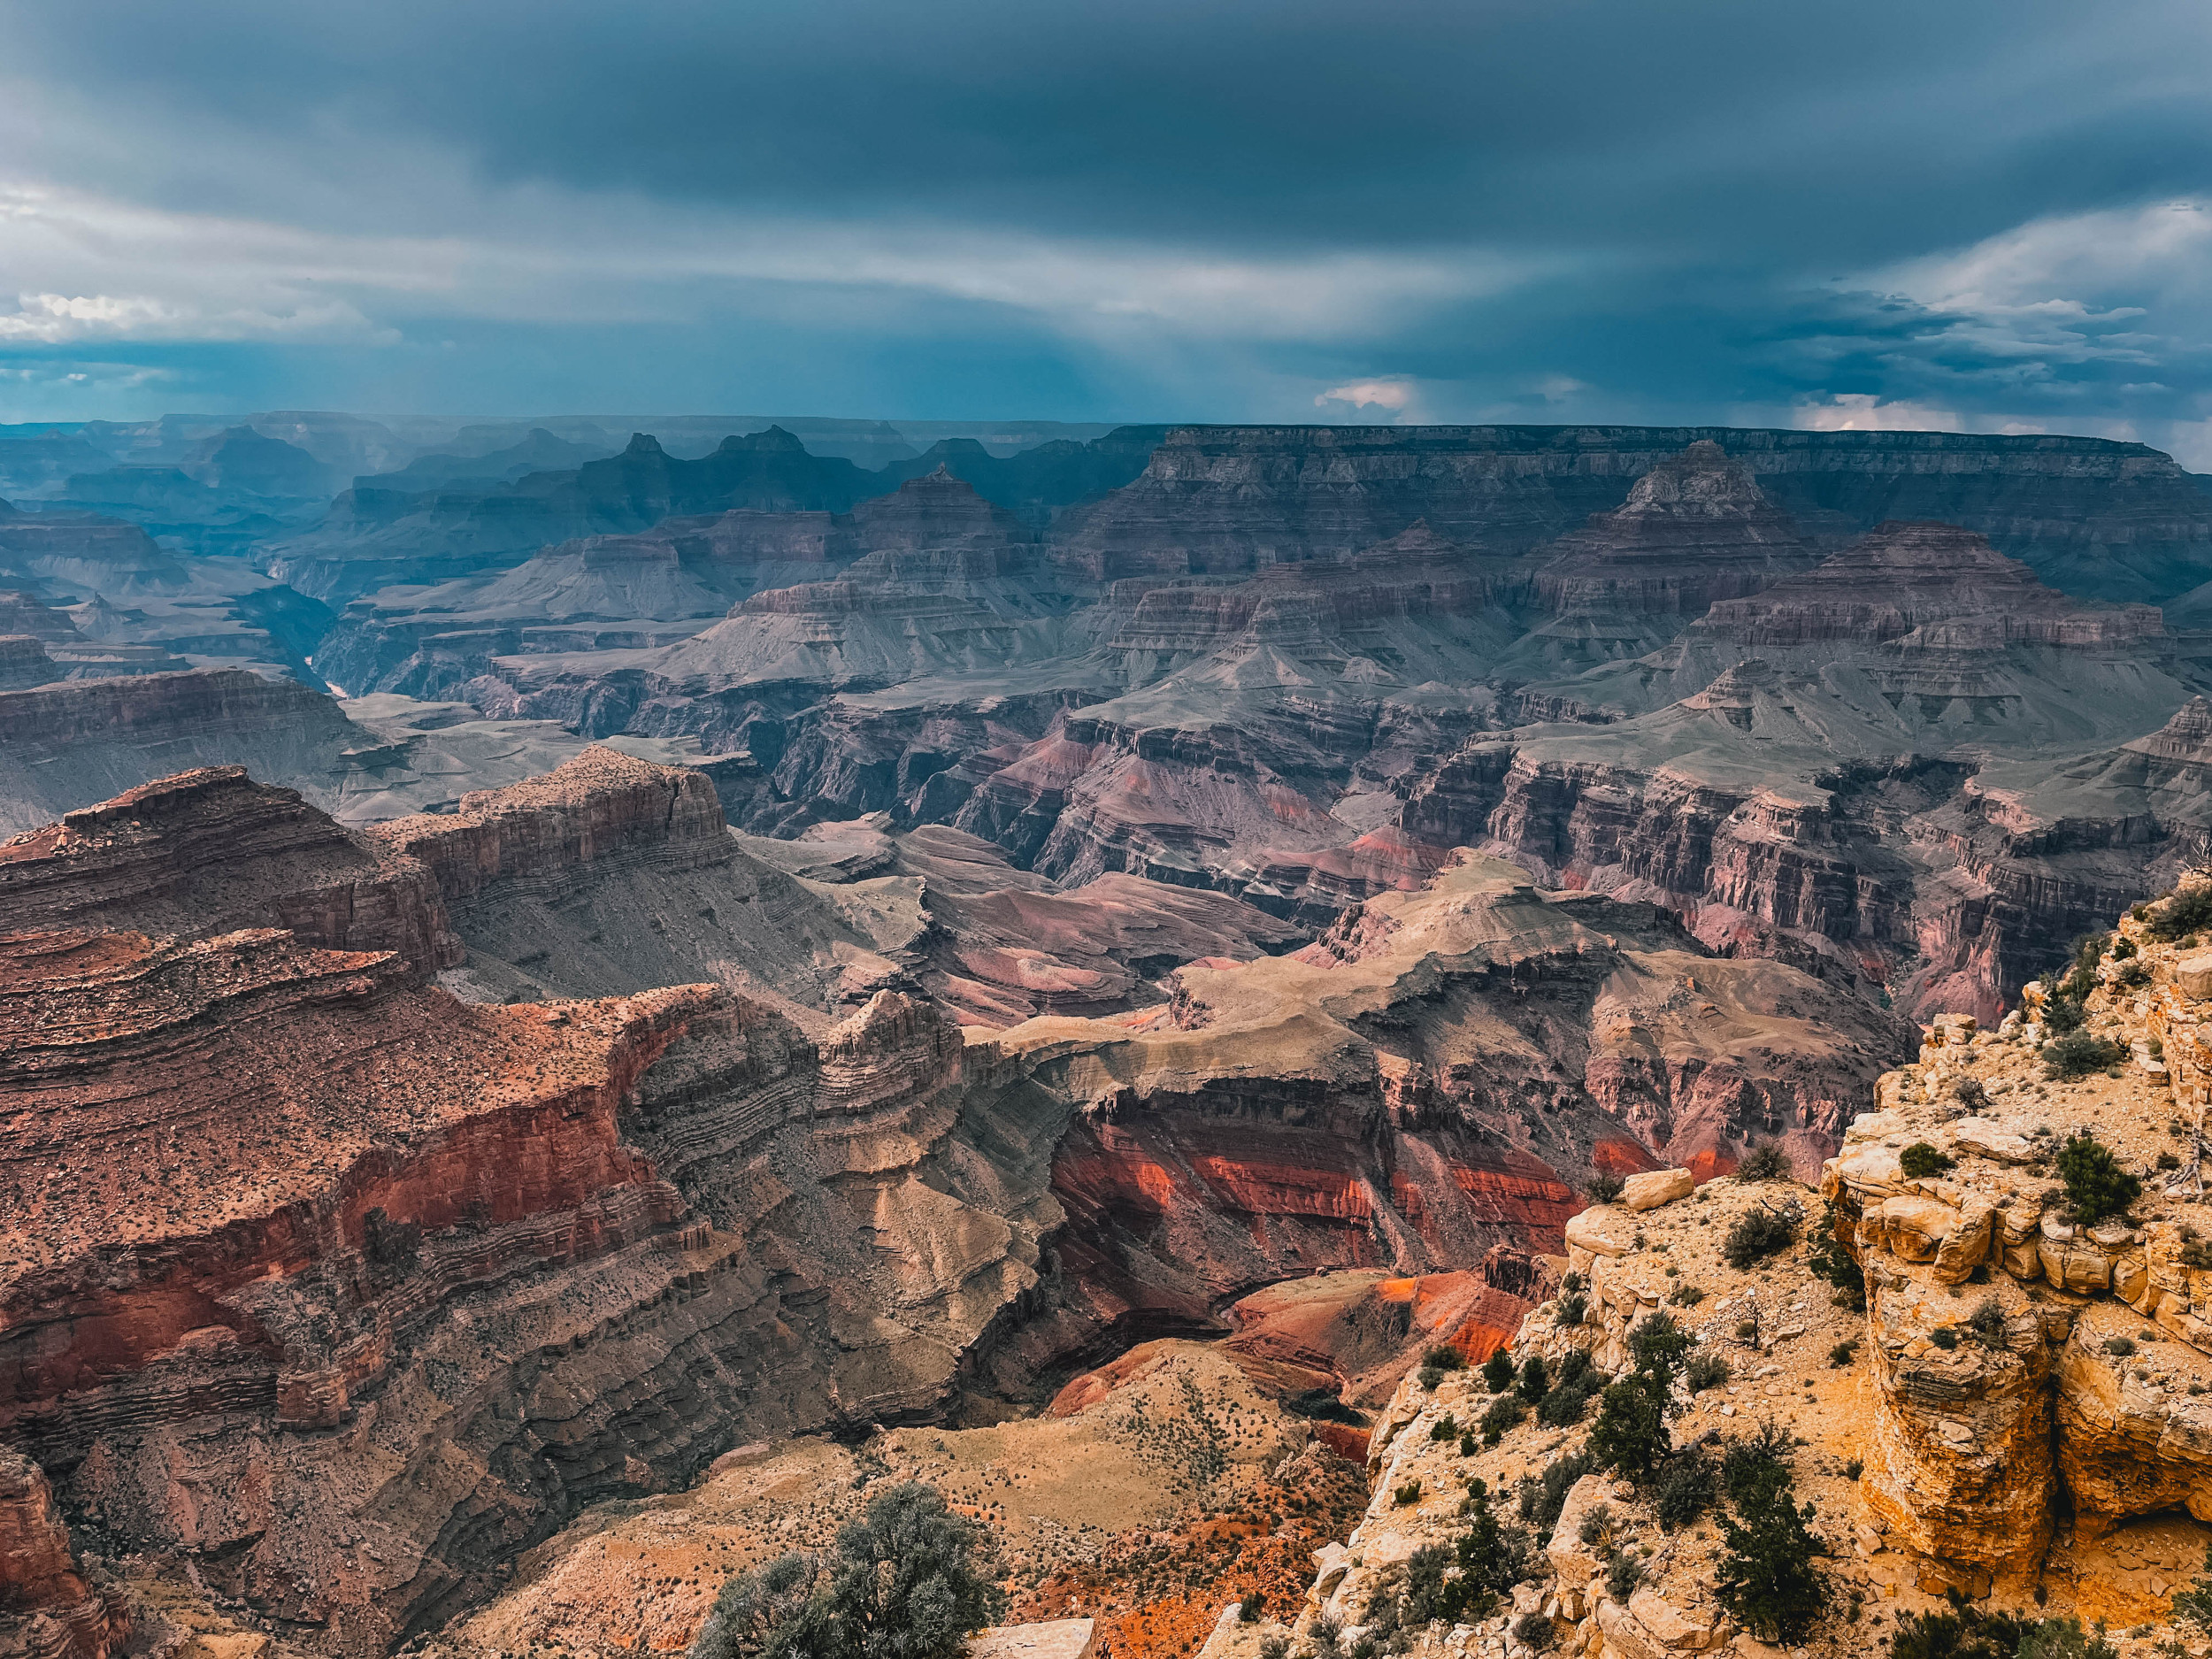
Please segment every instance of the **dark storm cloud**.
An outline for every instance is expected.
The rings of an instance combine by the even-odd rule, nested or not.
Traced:
[[[2017,249],[2001,278],[1960,288],[1945,261],[2026,227],[2085,219],[2124,241],[2131,213],[2212,192],[2212,12],[2200,4],[1010,4],[755,5],[80,4],[11,13],[12,74],[46,97],[44,169],[69,188],[196,214],[279,221],[314,234],[529,244],[507,267],[460,255],[449,326],[432,295],[338,274],[327,286],[383,343],[330,343],[371,381],[435,334],[463,380],[491,396],[500,376],[471,356],[515,321],[574,340],[577,396],[673,364],[654,327],[694,324],[688,361],[719,361],[787,389],[887,398],[917,413],[935,396],[1077,414],[1290,414],[1342,381],[1418,380],[1392,413],[1717,416],[1856,396],[1939,405],[1962,419],[2205,420],[2208,305],[2185,249],[2066,273],[2041,244]],[[633,279],[592,267],[614,245],[639,257],[720,239],[743,257]],[[607,314],[649,288],[657,295],[626,358]],[[2067,325],[2048,303],[2144,317]],[[769,244],[821,237],[827,251],[780,264]],[[518,291],[512,318],[489,300],[501,284]]]

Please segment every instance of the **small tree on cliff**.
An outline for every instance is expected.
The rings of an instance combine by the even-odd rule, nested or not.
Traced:
[[[976,1528],[951,1512],[933,1488],[907,1482],[870,1503],[864,1517],[840,1530],[835,1557],[826,1563],[794,1554],[729,1580],[690,1651],[691,1659],[954,1659],[964,1650],[968,1634],[995,1618],[1005,1604],[1002,1594],[975,1570],[985,1550]]]

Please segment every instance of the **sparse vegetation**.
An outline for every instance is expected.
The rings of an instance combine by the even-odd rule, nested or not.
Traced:
[[[1548,1427],[1564,1427],[1582,1421],[1588,1402],[1602,1386],[1603,1378],[1594,1369],[1586,1350],[1571,1350],[1561,1362],[1560,1376],[1538,1403],[1538,1419]]]
[[[1503,1434],[1517,1425],[1526,1415],[1528,1408],[1516,1394],[1502,1393],[1491,1402],[1480,1422],[1484,1445],[1496,1445],[1502,1438]]]
[[[1709,1348],[1700,1346],[1692,1352],[1686,1364],[1684,1375],[1686,1386],[1693,1394],[1725,1385],[1731,1375],[1731,1369],[1725,1358]]]
[[[1732,1444],[1723,1466],[1723,1486],[1734,1513],[1722,1521],[1725,1551],[1713,1578],[1717,1597],[1747,1630],[1766,1641],[1795,1642],[1803,1637],[1828,1602],[1828,1586],[1813,1563],[1824,1548],[1807,1528],[1813,1509],[1797,1507],[1784,1437],[1770,1424],[1757,1440]]]
[[[1736,1180],[1747,1183],[1788,1179],[1793,1172],[1787,1153],[1778,1142],[1770,1140],[1751,1143],[1734,1171]]]
[[[1832,1369],[1841,1369],[1854,1363],[1858,1344],[1856,1338],[1838,1343],[1832,1348],[1829,1354],[1829,1363]]]
[[[2077,1028],[2045,1042],[2040,1053],[2048,1077],[2055,1079],[2075,1079],[2116,1064],[2125,1058],[2127,1051],[2117,1043]]]
[[[1929,1340],[1937,1348],[1947,1351],[1955,1349],[1958,1345],[1958,1337],[1955,1331],[1947,1326],[1939,1326],[1929,1331]]]
[[[793,1552],[728,1580],[690,1650],[691,1659],[954,1659],[965,1649],[967,1634],[995,1619],[1005,1605],[1005,1595],[992,1580],[986,1537],[968,1521],[950,1512],[939,1493],[910,1481],[871,1502],[863,1516],[839,1531],[834,1556],[820,1559]]]
[[[2133,1340],[2124,1336],[2115,1336],[2106,1340],[2102,1345],[2104,1351],[2110,1356],[2122,1358],[2132,1357],[2137,1352],[2137,1345]]]
[[[2142,1194],[2140,1179],[2120,1167],[2114,1155],[2085,1129],[2070,1135],[2058,1153],[2058,1169],[2074,1220],[2089,1225],[2108,1217],[2124,1214]]]
[[[1584,1185],[1584,1193],[1594,1204],[1602,1205],[1610,1204],[1618,1199],[1624,1188],[1624,1183],[1622,1177],[1601,1171],[1593,1175]]]
[[[1549,1390],[1551,1382],[1546,1364],[1540,1355],[1532,1355],[1522,1365],[1517,1384],[1517,1392],[1522,1400],[1532,1405],[1540,1402]]]
[[[1481,1374],[1489,1391],[1493,1394],[1503,1394],[1514,1386],[1517,1372],[1509,1353],[1502,1348],[1492,1354],[1482,1367]]]
[[[2200,886],[2188,889],[2178,889],[2151,903],[2148,918],[2148,931],[2155,940],[2172,941],[2212,927],[2212,886]]]
[[[1396,1486],[1393,1492],[1394,1502],[1402,1507],[1418,1503],[1422,1495],[1422,1484],[1417,1479],[1410,1479]]]
[[[1908,1179],[1930,1179],[1955,1168],[1955,1161],[1928,1142],[1919,1141],[1905,1147],[1899,1155],[1901,1170]]]
[[[1562,1328],[1571,1328],[1580,1325],[1586,1317],[1587,1306],[1586,1297],[1580,1294],[1566,1294],[1558,1298],[1555,1305],[1556,1325]]]
[[[1541,1479],[1525,1477],[1516,1489],[1520,1518],[1539,1534],[1547,1537],[1556,1525],[1569,1492],[1574,1484],[1595,1467],[1591,1459],[1580,1454],[1571,1454],[1548,1463]]]
[[[1993,1295],[1978,1304],[1965,1324],[1967,1332],[1992,1350],[2003,1348],[2007,1343],[2006,1319],[2001,1305]]]
[[[1454,1372],[1465,1369],[1465,1357],[1457,1348],[1447,1344],[1429,1347],[1425,1352],[1423,1357],[1423,1366],[1446,1372]]]
[[[1445,1441],[1457,1439],[1461,1432],[1453,1414],[1445,1413],[1433,1422],[1430,1431],[1430,1439],[1433,1441]]]
[[[1785,1213],[1762,1208],[1747,1211],[1740,1217],[1724,1240],[1723,1256],[1731,1266],[1741,1271],[1788,1248],[1795,1240],[1798,1233],[1794,1222]]]
[[[1805,1258],[1808,1270],[1837,1287],[1836,1303],[1858,1313],[1866,1310],[1866,1285],[1863,1269],[1843,1245],[1837,1233],[1832,1205],[1824,1205],[1822,1217]]]

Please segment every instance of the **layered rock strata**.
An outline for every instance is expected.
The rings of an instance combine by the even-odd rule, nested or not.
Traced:
[[[221,772],[157,785],[6,844],[0,1030],[11,1133],[0,1162],[0,1437],[41,1463],[68,1513],[119,1547],[179,1556],[262,1628],[324,1651],[377,1652],[480,1594],[508,1561],[588,1502],[680,1483],[735,1439],[942,1410],[962,1356],[1035,1286],[1041,1238],[1059,1218],[1045,1187],[1059,1107],[1035,1089],[971,1090],[958,1036],[930,1006],[886,991],[818,1037],[713,985],[677,986],[597,1001],[503,1006],[463,1002],[423,981],[455,933],[439,879],[475,896],[628,856],[685,814],[719,834],[718,818],[683,775],[626,775],[603,757],[524,802],[477,806],[444,842],[410,829],[403,850],[371,848],[290,796]]]
[[[1171,1009],[1147,1021],[1031,1020],[997,1033],[971,1033],[975,1067],[1027,1079],[1083,1105],[1055,1156],[1053,1187],[1070,1220],[1056,1244],[1064,1286],[991,1363],[1033,1373],[1118,1334],[1210,1328],[1216,1307],[1260,1284],[1324,1267],[1383,1268],[1403,1276],[1463,1267],[1498,1244],[1556,1251],[1582,1176],[1593,1169],[1634,1172],[1667,1156],[1708,1171],[1730,1168],[1748,1137],[1783,1138],[1809,1170],[1868,1097],[1882,1055],[1903,1052],[1902,1027],[1806,976],[1769,962],[1715,960],[1657,911],[1587,896],[1538,894],[1502,864],[1468,858],[1446,870],[1426,892],[1374,898],[1321,942],[1293,956],[1184,968]]]

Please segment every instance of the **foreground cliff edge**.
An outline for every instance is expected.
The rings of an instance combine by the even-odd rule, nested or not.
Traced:
[[[1675,1471],[1706,1457],[1714,1488],[1691,1506],[1663,1477],[1632,1479],[1604,1463],[1601,1429],[1516,1401],[1517,1374],[1432,1370],[1404,1380],[1372,1433],[1371,1506],[1346,1548],[1329,1548],[1293,1626],[1224,1610],[1206,1659],[1257,1654],[1272,1635],[1307,1653],[1370,1640],[1414,1653],[1625,1655],[1771,1650],[1725,1602],[1723,1449],[1776,1446],[1812,1518],[1809,1564],[1826,1586],[1819,1617],[1787,1639],[1793,1652],[1881,1652],[1918,1615],[1968,1602],[1967,1617],[2081,1618],[2125,1655],[2204,1653],[2208,1632],[2173,1615],[2174,1597],[2206,1572],[2212,1518],[2212,1219],[2204,1191],[2212,1071],[2212,956],[2185,926],[2212,909],[2212,879],[2199,875],[2085,949],[2067,982],[2041,981],[1993,1033],[1962,1015],[1938,1019],[1915,1064],[1881,1078],[1878,1108],[1850,1124],[1814,1195],[1783,1178],[1692,1183],[1688,1171],[1637,1177],[1615,1203],[1584,1210],[1568,1225],[1565,1290],[1529,1314],[1509,1355],[1551,1377],[1626,1375],[1670,1323],[1686,1337],[1668,1428]],[[1526,1525],[1526,1555],[1479,1614],[1410,1632],[1394,1623],[1426,1548],[1468,1536],[1471,1479],[1497,1515]],[[2052,1010],[2064,999],[2083,1010],[2068,1076],[2040,1045],[2062,1035]],[[2085,1223],[2069,1203],[2099,1184],[2119,1212]],[[1770,1252],[1738,1267],[1726,1258],[1736,1237],[1765,1236]],[[2112,1160],[2056,1156],[2091,1137]]]

